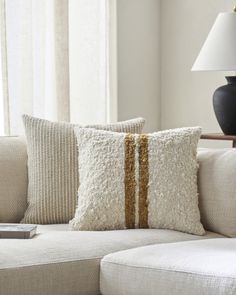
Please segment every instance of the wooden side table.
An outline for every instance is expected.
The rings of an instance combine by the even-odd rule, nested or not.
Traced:
[[[201,139],[212,140],[219,140],[232,141],[232,147],[235,148],[236,148],[236,135],[226,135],[219,133],[210,133],[208,134],[203,134],[201,135]]]

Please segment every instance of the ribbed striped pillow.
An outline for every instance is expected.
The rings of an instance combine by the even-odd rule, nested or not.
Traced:
[[[52,122],[23,114],[23,118],[27,140],[28,162],[28,207],[23,218],[22,223],[52,224],[53,223],[68,223],[75,213],[77,201],[77,191],[79,183],[78,165],[77,144],[73,128],[77,125],[61,122]],[[105,125],[90,125],[86,127],[123,132],[139,133],[141,132],[145,122],[143,118],[138,118],[132,120]]]
[[[139,228],[160,228],[176,230],[199,235],[205,234],[200,219],[200,215],[198,206],[197,177],[198,164],[196,158],[196,151],[201,129],[197,128],[186,128],[164,131],[151,134],[137,134],[117,133],[80,128],[74,128],[78,140],[80,185],[78,192],[78,207],[74,218],[70,223],[72,230],[103,230]]]

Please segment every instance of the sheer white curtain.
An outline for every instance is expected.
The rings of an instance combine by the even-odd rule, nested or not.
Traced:
[[[71,122],[86,124],[97,123],[103,123],[116,121],[117,117],[116,112],[116,20],[116,0],[69,0],[69,25],[70,47],[70,92],[71,114]]]
[[[0,135],[10,134],[9,121],[9,100],[8,89],[7,58],[6,36],[6,19],[5,0],[0,0],[0,44],[1,42],[0,51],[0,55],[1,59],[0,66],[0,99]]]
[[[4,106],[3,96],[2,79],[2,71],[0,71],[0,136],[4,134],[5,133],[4,126],[4,108],[3,110]],[[0,69],[2,69],[2,59],[0,58]],[[0,56],[2,55],[1,45],[0,48]]]
[[[110,6],[114,7],[115,0],[1,0],[1,38],[3,67],[2,65],[4,102],[4,116],[5,134],[16,135],[23,133],[23,128],[21,116],[24,113],[51,120],[70,121],[77,123],[102,123],[115,120],[117,116],[113,106],[116,99],[114,94],[111,100],[110,75],[111,66],[110,59]]]
[[[4,0],[4,7],[5,33],[5,47],[6,49],[5,60],[7,70],[3,73],[7,77],[3,77],[7,82],[7,87],[4,92],[5,102],[8,106],[4,110],[6,128],[6,133],[11,134],[19,134],[23,132],[23,128],[21,120],[22,113],[26,113],[40,117],[55,120],[70,120],[69,105],[69,62],[68,39],[68,0]]]

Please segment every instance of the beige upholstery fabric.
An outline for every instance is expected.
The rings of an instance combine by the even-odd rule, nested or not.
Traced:
[[[164,295],[236,295],[236,239],[223,238],[225,239],[218,239],[186,242],[149,246],[120,252],[108,255],[101,261],[101,291],[103,295]]]
[[[199,172],[199,193],[200,209],[203,226],[207,229],[231,237],[236,237],[236,149],[200,149],[198,152],[198,160],[200,165]]]
[[[35,238],[28,240],[14,240],[2,239],[0,242],[0,295],[50,295],[54,294],[59,295],[96,295],[100,294],[99,287],[99,277],[100,261],[103,256],[116,251],[157,243],[166,243],[187,240],[196,240],[201,237],[168,230],[143,229],[97,232],[88,232],[68,231],[68,225],[42,225],[38,227],[39,233]],[[207,233],[207,235],[200,238],[212,238],[221,236],[211,233]]]
[[[28,207],[22,223],[38,223],[42,224],[59,223],[66,223],[74,216],[77,200],[77,192],[79,180],[78,169],[78,159],[76,141],[73,129],[74,125],[62,122],[52,122],[24,115],[23,118],[27,139],[29,184],[28,187]],[[145,119],[139,118],[128,121],[115,124],[105,125],[94,125],[88,127],[98,128],[102,128],[106,130],[129,132],[141,132]]]
[[[9,222],[19,222],[22,218],[26,209],[27,203],[27,154],[25,140],[19,137],[0,137],[0,223]]]
[[[131,228],[158,228],[171,229],[199,235],[203,235],[205,232],[200,221],[200,215],[198,206],[197,177],[198,166],[196,158],[197,145],[201,131],[199,127],[173,129],[154,133],[137,135],[111,132],[86,128],[74,127],[78,142],[80,185],[78,192],[78,207],[74,218],[70,223],[74,230],[105,230]]]

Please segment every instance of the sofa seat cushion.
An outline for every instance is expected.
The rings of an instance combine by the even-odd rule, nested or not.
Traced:
[[[191,241],[177,243],[153,245],[119,252],[104,257],[101,263],[101,291],[103,295],[134,295],[157,295],[168,295],[172,294],[177,295],[236,295],[236,239],[222,238],[224,239],[218,239]]]
[[[0,294],[9,295],[47,295],[58,294],[56,295],[100,294],[99,287],[99,279],[100,261],[103,256],[118,251],[150,244],[175,242],[185,240],[195,240],[201,238],[209,238],[220,237],[217,234],[209,233],[203,237],[196,236],[169,230],[143,229],[98,232],[76,231],[68,231],[68,225],[40,225],[38,229],[39,234],[32,239],[28,240],[20,240],[0,239]]]

